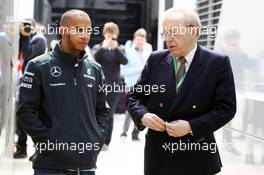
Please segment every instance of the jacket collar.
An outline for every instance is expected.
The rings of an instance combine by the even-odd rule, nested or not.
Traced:
[[[61,47],[61,42],[59,42],[55,47],[53,51],[53,55],[54,54],[56,58],[65,63],[69,65],[73,66],[78,62],[78,63],[82,63],[88,56],[88,55],[85,50],[81,51],[80,56],[80,60],[78,61],[77,56],[67,53],[64,52]]]
[[[189,65],[190,66],[194,58],[198,48],[199,49],[200,49],[200,45],[196,43],[193,49],[185,56],[186,60]],[[171,64],[173,59],[176,58],[167,50],[169,52],[169,56],[167,56],[166,61],[167,64]]]
[[[206,65],[205,59],[203,59],[207,56],[205,56],[203,50],[204,50],[198,43],[197,49],[196,51],[192,62],[181,87],[181,89],[178,93],[177,97],[174,102],[171,108],[171,111],[177,107],[188,92],[189,91],[191,87],[193,87],[198,78],[204,69]]]

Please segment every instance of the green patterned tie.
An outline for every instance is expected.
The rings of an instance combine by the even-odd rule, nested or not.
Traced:
[[[186,59],[183,57],[181,57],[177,59],[177,61],[180,65],[176,75],[176,81],[178,85],[178,83],[182,84],[183,79],[186,73],[186,66],[185,68]]]

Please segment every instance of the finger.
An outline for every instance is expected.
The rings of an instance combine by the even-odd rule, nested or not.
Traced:
[[[149,128],[156,131],[165,131],[163,130],[152,123],[150,121],[149,126]]]
[[[170,122],[170,124],[174,124],[179,122],[177,120],[175,121]]]
[[[152,124],[160,129],[165,130],[165,126],[160,123],[154,119],[150,121],[152,122]]]
[[[149,121],[152,127],[156,130],[160,131],[164,131],[165,129],[165,127],[163,126],[155,120],[153,119]]]
[[[174,133],[176,131],[170,128],[168,128],[166,129],[168,133]]]
[[[150,122],[148,122],[146,126],[151,129],[154,130],[156,130],[155,126]]]
[[[151,129],[156,130],[157,130],[157,128],[153,122],[153,121],[152,117],[149,117],[145,123],[145,126]]]
[[[167,130],[168,135],[170,136],[174,136],[175,133],[171,130]]]
[[[165,121],[161,119],[161,118],[156,115],[153,115],[154,120],[155,120],[165,127],[166,125]]]
[[[165,123],[166,129],[171,129],[172,131],[173,127],[173,124],[167,122]]]

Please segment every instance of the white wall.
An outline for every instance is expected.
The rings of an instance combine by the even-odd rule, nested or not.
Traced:
[[[20,21],[26,18],[33,18],[34,16],[34,0],[16,0],[14,1],[15,9],[15,18],[19,20]]]
[[[235,117],[223,130],[223,137],[218,138],[223,145],[220,149],[224,166],[223,171],[223,175],[228,174],[233,174],[248,175],[246,174],[262,175],[264,167],[264,120],[263,116],[264,106],[264,51],[263,42],[264,44],[263,22],[264,10],[263,12],[264,1],[256,0],[245,0],[241,1],[237,0],[224,0],[223,3],[215,45],[215,50],[225,54],[229,56],[233,71],[236,85],[237,101],[237,112]]]

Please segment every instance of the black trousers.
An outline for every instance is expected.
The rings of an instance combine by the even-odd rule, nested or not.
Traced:
[[[18,137],[18,139],[16,143],[17,145],[21,147],[25,147],[27,146],[26,141],[27,143],[27,135],[26,133],[17,120],[16,121],[16,133]]]
[[[113,128],[114,119],[114,115],[118,102],[118,95],[120,95],[116,92],[111,92],[107,94],[107,99],[108,105],[109,105],[111,109],[110,108],[109,119],[109,123],[106,137],[105,142],[106,145],[109,145],[111,141]]]
[[[51,170],[39,169],[35,169],[34,171],[34,175],[95,175],[95,171],[75,171],[59,170]]]
[[[212,175],[217,173],[220,171],[220,167],[216,164],[209,160],[205,154],[201,152],[182,151],[178,151],[172,152],[164,149],[165,144],[167,145],[170,143],[176,143],[178,140],[169,136],[164,136],[161,133],[160,136],[154,137],[147,134],[146,137],[146,141],[144,153],[144,174],[147,175]],[[189,139],[185,138],[183,139]],[[168,134],[163,134],[166,135]]]
[[[130,125],[132,120],[130,115],[127,110],[125,114],[125,119],[123,127],[122,133],[127,133],[128,129],[129,131],[129,127]],[[133,128],[134,126],[132,133],[132,137],[136,137],[134,138],[138,137],[139,133],[139,131],[135,125],[133,124],[134,125]]]

